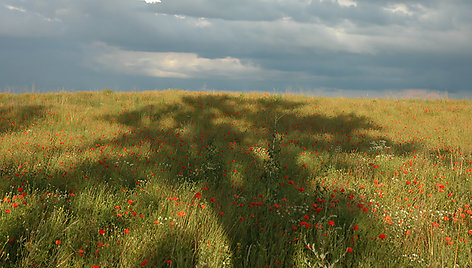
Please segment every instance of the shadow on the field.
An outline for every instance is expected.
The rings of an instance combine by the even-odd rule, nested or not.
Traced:
[[[42,117],[45,111],[45,107],[41,105],[32,105],[19,104],[15,105],[8,105],[0,106],[0,134],[4,133],[8,133],[25,130],[26,131],[30,124],[34,123],[37,119]]]
[[[318,180],[331,170],[352,170],[357,168],[358,162],[339,162],[339,155],[362,153],[366,155],[376,155],[371,146],[380,144],[390,148],[389,153],[408,153],[417,149],[414,144],[407,148],[384,137],[374,137],[364,133],[370,129],[377,129],[378,125],[366,118],[352,113],[332,117],[317,113],[302,111],[304,103],[275,96],[260,98],[235,97],[230,95],[187,94],[178,103],[147,105],[141,108],[116,114],[107,114],[98,119],[126,126],[128,130],[113,138],[96,140],[88,144],[84,144],[82,149],[94,147],[98,150],[108,147],[121,152],[121,157],[104,157],[97,161],[88,161],[74,165],[75,175],[66,170],[46,170],[44,176],[34,175],[36,184],[30,186],[37,189],[53,186],[63,191],[68,191],[85,183],[112,186],[125,189],[133,189],[142,181],[149,180],[153,175],[171,182],[174,188],[186,184],[203,185],[206,190],[201,192],[203,201],[215,210],[215,215],[224,210],[224,215],[218,219],[231,242],[234,265],[238,267],[271,265],[291,266],[301,255],[296,255],[295,248],[304,249],[304,237],[316,245],[325,238],[317,236],[317,230],[306,226],[327,225],[330,215],[336,215],[335,224],[347,229],[354,221],[363,218],[363,204],[356,201],[356,193],[341,189],[329,189]],[[10,113],[19,113],[22,120],[35,120],[27,115],[42,113],[42,107],[27,107]],[[346,247],[341,247],[326,261],[334,261],[336,254],[342,255]],[[188,237],[185,246],[200,242]],[[370,167],[365,174],[374,176],[376,170]],[[161,258],[155,265],[163,264]],[[195,260],[188,260],[193,265]]]
[[[136,145],[149,147],[148,156],[129,155],[126,161],[132,162],[139,158],[142,164],[141,169],[147,171],[134,173],[133,177],[147,178],[150,172],[161,173],[177,185],[181,183],[201,183],[208,186],[203,198],[222,200],[234,195],[233,204],[220,204],[218,210],[224,205],[227,213],[219,220],[231,239],[235,255],[248,253],[249,263],[274,264],[277,252],[264,252],[279,243],[278,249],[284,252],[291,252],[291,238],[300,237],[303,228],[296,225],[308,215],[314,224],[322,220],[320,212],[337,215],[337,224],[348,226],[358,217],[362,217],[362,206],[352,200],[353,193],[334,194],[312,179],[323,175],[329,169],[354,170],[359,163],[340,162],[336,155],[354,153],[376,154],[372,147],[381,144],[389,147],[389,153],[410,153],[416,149],[415,145],[396,144],[385,137],[372,137],[362,130],[377,129],[378,125],[364,117],[351,113],[329,117],[321,114],[298,112],[304,103],[273,97],[253,99],[226,95],[186,95],[180,102],[166,105],[147,105],[140,109],[103,117],[110,122],[122,124],[132,128],[132,132],[121,137],[99,142],[122,148],[131,148]],[[301,157],[302,153],[332,155],[332,160],[312,168],[308,167]],[[283,265],[289,265],[294,262],[292,254],[279,258]],[[264,226],[263,217],[270,217],[275,226]],[[134,187],[134,178],[125,184],[129,187]],[[102,167],[96,167],[97,174],[105,172]],[[239,218],[244,224],[234,227]],[[95,173],[93,165],[86,168]],[[374,174],[376,169],[372,168],[367,171]],[[307,188],[316,189],[308,193]],[[102,174],[107,178],[111,174]],[[260,232],[261,228],[268,232]],[[116,161],[110,158],[108,162]]]

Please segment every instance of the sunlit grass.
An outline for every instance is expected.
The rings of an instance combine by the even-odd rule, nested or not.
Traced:
[[[439,266],[472,266],[472,122],[472,101],[315,98],[286,95],[188,92],[173,90],[159,92],[121,93],[105,90],[97,93],[86,92],[43,94],[0,94],[0,262],[7,267],[45,266],[126,267],[144,266],[209,267],[273,267],[350,266],[356,267]]]

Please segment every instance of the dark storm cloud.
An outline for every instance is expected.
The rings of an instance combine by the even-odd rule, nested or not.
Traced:
[[[472,83],[468,70],[472,70],[472,52],[469,48],[472,38],[472,3],[468,1],[425,1],[415,0],[393,1],[355,0],[304,0],[254,1],[164,0],[160,3],[149,4],[136,0],[107,0],[103,1],[75,0],[7,0],[0,4],[0,87],[28,85],[35,82],[38,86],[54,88],[97,88],[106,86],[124,89],[134,87],[143,89],[173,87],[200,89],[204,87],[231,90],[286,88],[357,90],[397,90],[414,88],[468,92]]]

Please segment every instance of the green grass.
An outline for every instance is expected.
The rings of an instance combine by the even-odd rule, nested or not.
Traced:
[[[391,267],[408,266],[419,267],[472,266],[472,102],[453,100],[406,100],[329,98],[263,94],[195,93],[173,90],[159,92],[121,93],[106,90],[96,93],[0,94],[0,263],[6,267],[142,267],[331,267]]]

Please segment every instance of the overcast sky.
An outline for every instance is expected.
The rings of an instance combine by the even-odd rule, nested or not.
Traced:
[[[195,90],[208,90],[300,92],[311,94],[358,96],[369,94],[396,94],[400,92],[448,92],[449,96],[472,98],[472,0],[411,0],[395,1],[361,0],[167,0],[157,1],[117,0],[0,0],[0,90],[18,92],[32,89],[44,91],[70,90],[96,90],[106,87],[121,91],[175,88]]]

